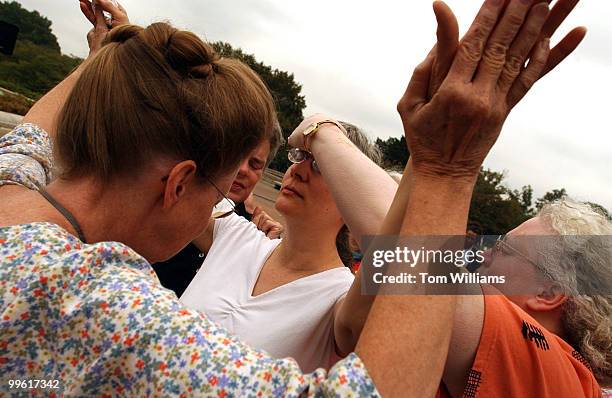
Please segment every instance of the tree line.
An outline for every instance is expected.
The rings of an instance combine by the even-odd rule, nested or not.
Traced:
[[[0,94],[0,110],[21,114],[25,114],[31,105],[31,99],[38,99],[62,80],[83,61],[79,57],[62,54],[58,40],[51,30],[52,22],[36,11],[28,11],[15,1],[0,1],[0,20],[17,25],[20,30],[14,56],[0,55],[0,86],[22,95]],[[476,184],[470,209],[470,229],[479,234],[503,234],[533,216],[546,203],[563,197],[568,194],[564,188],[556,189],[533,201],[533,189],[528,184],[519,190],[506,187],[504,173],[482,168]],[[260,75],[269,88],[276,102],[279,120],[285,139],[303,119],[306,102],[301,86],[291,73],[274,68],[257,60],[255,56],[224,42],[216,42],[212,45],[221,56],[238,58]],[[382,153],[385,167],[390,170],[402,171],[409,158],[406,142],[404,136],[400,138],[391,137],[384,140],[379,138],[375,141]],[[287,144],[285,143],[272,163],[271,168],[284,172],[290,164],[287,158]],[[594,208],[609,217],[608,210],[592,202]]]

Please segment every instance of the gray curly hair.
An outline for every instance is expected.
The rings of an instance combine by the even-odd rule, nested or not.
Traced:
[[[567,297],[563,307],[562,322],[570,344],[582,354],[589,364],[595,376],[602,385],[608,385],[612,380],[612,294],[612,246],[610,238],[612,234],[612,223],[602,214],[588,204],[565,198],[545,205],[537,215],[550,225],[560,236],[540,257],[538,263],[542,266],[547,277],[558,285]]]

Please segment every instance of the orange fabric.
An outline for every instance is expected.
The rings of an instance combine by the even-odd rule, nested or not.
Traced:
[[[556,335],[549,332],[535,320],[504,296],[500,294],[487,294],[485,298],[485,310],[483,330],[475,359],[463,397],[484,397],[488,398],[503,397],[551,397],[558,398],[601,397],[601,390],[584,359],[568,344]],[[437,397],[450,397],[443,385]]]

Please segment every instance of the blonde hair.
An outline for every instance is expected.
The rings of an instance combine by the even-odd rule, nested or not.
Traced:
[[[192,160],[196,163],[198,176],[216,177],[231,170],[260,142],[268,137],[278,124],[272,97],[262,80],[247,66],[238,60],[219,57],[212,47],[190,32],[178,30],[166,23],[155,23],[146,28],[133,25],[118,26],[109,33],[102,48],[83,70],[59,117],[56,149],[65,177],[92,176],[106,182],[116,176],[137,173],[153,157],[163,155],[182,160]]]
[[[587,204],[574,201],[567,198],[545,205],[537,215],[550,225],[561,236],[550,252],[543,256],[541,263],[552,280],[560,285],[567,297],[563,310],[562,322],[570,344],[579,351],[589,364],[599,382],[607,386],[612,380],[612,294],[612,247],[610,240],[612,233],[612,223],[603,215]]]

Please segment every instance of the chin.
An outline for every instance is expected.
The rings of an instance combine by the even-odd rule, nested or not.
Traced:
[[[278,197],[275,203],[275,209],[282,215],[286,217],[299,212],[298,208],[295,204],[295,201],[290,198],[285,197],[281,193]]]
[[[231,200],[236,204],[242,203],[246,200],[248,196],[245,189],[241,189],[237,192],[231,191],[228,194],[228,198]]]

